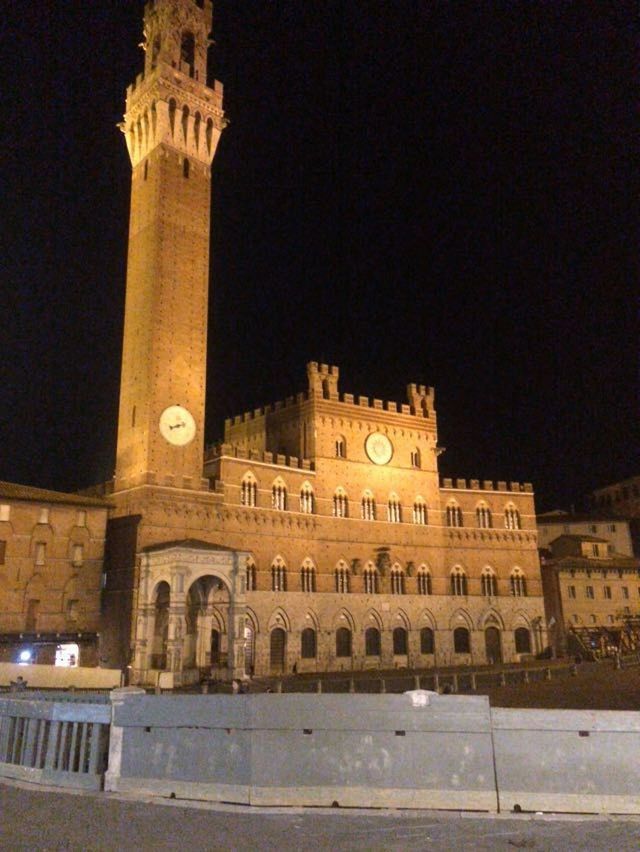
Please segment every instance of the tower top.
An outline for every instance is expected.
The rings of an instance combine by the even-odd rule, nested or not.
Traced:
[[[142,46],[146,53],[145,74],[151,72],[160,64],[165,64],[206,85],[207,59],[207,51],[212,23],[212,0],[148,0],[144,13],[144,41]]]

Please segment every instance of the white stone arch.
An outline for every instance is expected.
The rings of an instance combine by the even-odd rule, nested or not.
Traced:
[[[514,612],[509,620],[509,629],[514,630],[519,627],[525,627],[531,631],[533,627],[530,617],[526,611],[522,609],[519,609]]]
[[[486,630],[487,627],[496,627],[501,631],[505,630],[504,620],[500,612],[494,607],[490,607],[481,613],[478,619],[478,630]]]
[[[473,620],[468,611],[463,608],[457,608],[451,615],[449,619],[449,629],[453,630],[457,627],[466,627],[470,632],[474,630]]]
[[[260,631],[260,622],[258,617],[255,611],[251,608],[247,606],[245,614],[247,620],[254,631],[254,634],[258,634]]]
[[[320,623],[318,615],[312,608],[308,608],[300,618],[299,621],[299,627],[300,631],[310,627],[314,629],[319,636],[320,631]]]
[[[270,634],[272,630],[278,627],[284,629],[286,633],[291,633],[291,624],[289,616],[283,607],[277,606],[272,612],[269,618],[267,626],[267,632]]]
[[[352,613],[346,608],[342,606],[334,615],[332,621],[332,627],[334,632],[340,627],[347,627],[351,630],[352,636],[355,634],[356,624]]]
[[[423,609],[420,613],[418,620],[418,627],[430,627],[434,632],[438,629],[437,626],[437,621],[432,611],[428,609]]]
[[[369,608],[365,613],[363,617],[363,630],[365,630],[369,627],[376,627],[381,633],[383,629],[383,623],[382,618],[375,608]]]
[[[404,609],[396,609],[391,618],[391,628],[400,627],[404,627],[408,633],[411,629],[411,623],[408,615]]]

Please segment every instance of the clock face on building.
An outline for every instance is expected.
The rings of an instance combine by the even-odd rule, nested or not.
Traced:
[[[172,405],[165,409],[162,413],[159,420],[159,429],[162,436],[171,444],[175,446],[185,446],[193,440],[196,432],[196,426],[194,418],[188,410],[182,406],[178,405]]]
[[[387,463],[391,460],[393,453],[393,447],[388,437],[381,433],[377,432],[369,435],[365,441],[365,450],[370,460],[376,464],[382,465]]]

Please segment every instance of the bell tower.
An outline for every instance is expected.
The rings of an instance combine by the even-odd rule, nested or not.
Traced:
[[[189,489],[201,488],[203,467],[211,178],[211,165],[225,121],[222,105],[222,85],[216,81],[213,88],[207,87],[207,51],[212,22],[212,0],[147,0],[144,13],[145,69],[127,90],[126,111],[122,125],[132,166],[132,179],[123,348],[116,462],[116,491],[144,484],[172,485]]]

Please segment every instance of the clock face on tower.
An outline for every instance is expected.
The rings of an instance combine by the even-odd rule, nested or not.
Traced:
[[[159,420],[159,429],[162,436],[171,444],[175,446],[184,446],[191,442],[195,436],[196,428],[195,420],[189,411],[181,405],[172,405],[165,409],[162,413]]]
[[[391,442],[387,436],[379,432],[369,434],[365,441],[365,450],[370,460],[376,464],[381,465],[387,464],[391,460],[393,453],[393,447]]]

